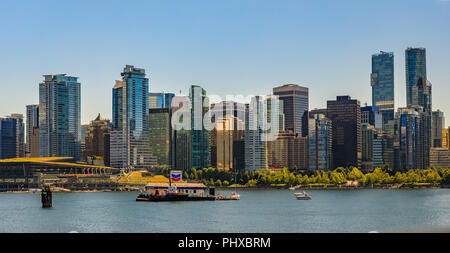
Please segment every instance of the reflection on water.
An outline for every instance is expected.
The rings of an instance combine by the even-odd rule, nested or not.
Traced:
[[[296,200],[291,190],[271,190],[240,191],[241,201],[165,202],[155,203],[134,201],[137,193],[131,192],[85,193],[54,193],[53,209],[42,209],[39,194],[0,194],[0,232],[76,232],[226,232],[369,232],[450,232],[450,189],[428,189],[426,190],[310,190],[313,200]],[[229,194],[229,192],[220,192],[217,194]]]

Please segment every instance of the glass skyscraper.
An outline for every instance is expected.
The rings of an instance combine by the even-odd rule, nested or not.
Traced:
[[[206,91],[201,87],[196,85],[192,85],[190,90],[191,112],[191,120],[192,156],[192,167],[197,169],[208,168],[210,165],[210,147],[209,143],[210,139],[210,134],[209,130],[205,129],[203,119],[205,115],[209,110],[209,99],[206,95]]]
[[[149,115],[148,104],[148,97],[149,83],[144,69],[136,68],[131,65],[126,65],[122,73],[122,81],[117,81],[113,89],[113,129],[110,136],[111,160],[111,165],[118,168],[141,169],[149,168],[152,162],[151,149],[149,143],[149,128],[148,119]]]
[[[372,55],[372,71],[371,75],[372,97],[372,106],[378,106],[383,116],[383,126],[388,123],[388,121],[394,119],[394,56],[392,52],[385,52],[381,51],[380,53]]]
[[[406,79],[406,91],[407,105],[413,104],[413,86],[415,86],[420,78],[427,80],[426,67],[426,52],[425,48],[407,48],[405,51],[405,57]]]
[[[78,81],[78,77],[67,76],[66,74],[61,74],[57,75],[44,75],[44,82],[39,84],[39,113],[40,157],[73,157],[78,160],[81,155],[80,139],[81,125],[81,85]]]
[[[149,99],[148,97],[149,103],[149,107],[150,109],[157,108],[170,108],[172,103],[172,98],[176,95],[173,93],[149,93]]]
[[[0,159],[4,159],[20,157],[24,157],[24,135],[23,116],[19,114],[14,114],[9,117],[5,118],[0,118]]]

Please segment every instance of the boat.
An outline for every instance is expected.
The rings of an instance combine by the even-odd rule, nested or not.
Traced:
[[[137,196],[136,201],[149,201],[153,202],[168,201],[190,201],[213,200],[217,200],[213,190],[209,189],[210,190],[207,196],[204,191],[208,189],[203,183],[150,183],[146,185],[144,190]]]
[[[290,187],[289,190],[296,190],[296,187],[292,186],[294,187]]]
[[[302,200],[310,200],[312,199],[311,195],[307,193],[305,191],[298,193],[294,193],[294,196],[297,198],[295,199]]]
[[[232,192],[230,198],[230,200],[240,200],[240,194],[239,194],[235,191],[236,192]]]
[[[29,191],[29,193],[36,194],[37,194],[41,193],[41,189],[35,188],[30,188]]]

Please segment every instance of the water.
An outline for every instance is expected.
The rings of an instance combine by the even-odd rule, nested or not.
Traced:
[[[40,194],[0,194],[0,232],[60,232],[64,233],[75,232],[204,232],[346,232],[404,232],[429,230],[450,231],[450,203],[450,189],[429,189],[419,190],[310,190],[313,200],[296,200],[291,190],[273,190],[239,191],[242,200],[236,201],[172,202],[135,202],[136,192],[74,193],[53,193],[53,209],[41,209]],[[225,191],[219,191],[219,194],[230,194]]]

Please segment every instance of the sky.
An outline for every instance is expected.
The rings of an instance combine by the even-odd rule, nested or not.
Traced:
[[[361,101],[361,105],[371,105],[371,89],[370,85],[371,55],[380,51],[394,52],[395,72],[395,106],[401,107],[406,105],[405,60],[404,50],[408,47],[425,47],[427,51],[427,76],[433,87],[433,110],[439,109],[450,116],[450,0],[353,0],[276,1],[262,0],[174,0],[170,1],[142,0],[127,1],[107,0],[56,0],[3,0],[0,12],[0,117],[16,113],[25,114],[26,105],[39,103],[39,85],[44,75],[64,73],[81,78],[82,123],[86,124],[100,113],[105,118],[111,118],[112,88],[126,64],[145,69],[150,82],[150,92],[170,92],[188,94],[189,85],[196,84],[206,88],[208,95],[244,95],[271,95],[273,87],[288,83],[295,83],[309,88],[310,109],[326,107],[326,101],[335,99],[337,95],[348,95]]]

